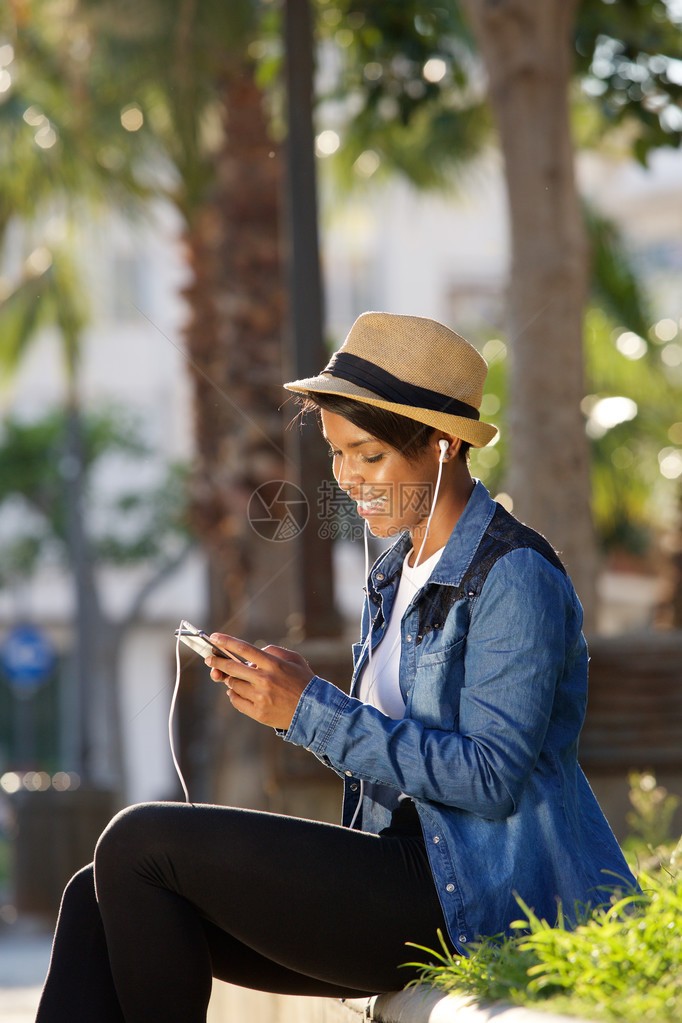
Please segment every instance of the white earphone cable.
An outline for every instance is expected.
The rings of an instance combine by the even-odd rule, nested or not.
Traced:
[[[366,599],[368,619],[368,651],[369,663],[371,666],[372,660],[372,625],[371,606],[369,594],[369,545],[368,541],[369,527],[367,519],[365,519],[364,528],[364,547],[365,561]]]
[[[432,519],[435,509],[441,483],[444,462],[447,451],[447,446],[443,447],[443,442],[441,442],[441,452],[438,464],[438,472],[434,495],[430,511],[427,521],[425,533],[417,556],[413,568],[416,568],[420,562],[422,553],[427,540]]]
[[[368,661],[370,673],[372,664],[372,627],[371,604],[369,594],[369,545],[368,540],[369,528],[367,519],[365,519],[364,528],[365,577],[366,583],[365,589],[368,624]],[[364,781],[360,779],[360,786],[358,800],[353,816],[349,825],[350,829],[354,827],[362,805],[364,792]]]
[[[181,673],[180,650],[180,639],[179,632],[185,625],[184,620],[181,620],[176,641],[176,650],[175,654],[176,666],[176,672],[175,683],[170,708],[168,722],[168,729],[170,749],[174,767],[180,781],[185,797],[185,802],[189,804],[191,802],[185,780],[180,767],[176,753],[174,735],[174,715],[179,689]]]
[[[372,677],[372,627],[371,608],[369,594],[369,571],[368,522],[365,518],[364,539],[366,595],[368,621],[368,664],[367,669],[370,679],[369,693],[370,693],[375,681]],[[438,471],[433,500],[431,506],[423,539],[413,567],[416,568],[420,562],[422,553],[427,539],[439,492],[442,478],[443,466],[447,452],[447,445],[443,439],[440,443],[441,450],[438,465]],[[364,782],[360,779],[360,788],[358,802],[349,826],[352,829],[358,817],[362,803],[364,791]],[[394,645],[398,644],[399,638]]]

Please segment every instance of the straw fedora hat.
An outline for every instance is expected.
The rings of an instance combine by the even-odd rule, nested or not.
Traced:
[[[458,437],[476,447],[483,447],[497,435],[497,428],[479,420],[479,411],[488,364],[469,342],[439,322],[427,318],[379,312],[365,312],[356,320],[343,344],[318,376],[298,380],[284,384],[288,390],[305,395],[315,392],[339,395],[388,410]]]

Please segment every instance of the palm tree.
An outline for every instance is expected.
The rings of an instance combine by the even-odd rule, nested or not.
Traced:
[[[122,21],[120,4],[81,2],[79,8],[92,34],[93,61],[117,72],[119,102],[138,103],[146,132],[174,173],[173,185],[165,191],[184,217],[184,246],[191,278],[184,292],[190,309],[186,337],[189,369],[195,384],[195,417],[198,454],[195,494],[197,521],[231,595],[215,613],[216,621],[229,619],[241,605],[245,610],[233,624],[256,636],[268,622],[270,634],[283,635],[288,630],[280,596],[274,595],[269,612],[266,575],[259,575],[258,561],[273,563],[288,560],[269,547],[257,553],[245,515],[250,494],[264,481],[285,477],[289,459],[281,416],[273,412],[282,401],[280,386],[288,354],[284,342],[289,328],[281,229],[283,188],[282,148],[273,138],[253,62],[245,53],[258,25],[259,3],[243,1],[228,5],[195,5],[178,0],[159,9],[130,4]],[[261,594],[257,603],[242,599],[250,558],[254,591]],[[321,583],[318,606],[329,600]]]

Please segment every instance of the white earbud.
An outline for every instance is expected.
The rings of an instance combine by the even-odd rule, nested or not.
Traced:
[[[441,462],[445,461],[448,453],[449,443],[444,437],[439,440],[440,454],[439,461]]]

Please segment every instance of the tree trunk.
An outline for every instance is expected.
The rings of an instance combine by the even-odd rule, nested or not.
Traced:
[[[284,399],[282,343],[285,309],[279,234],[280,153],[267,134],[261,95],[247,66],[226,77],[224,88],[225,142],[218,160],[212,194],[192,219],[187,238],[192,280],[185,293],[191,308],[186,335],[194,387],[195,435],[198,451],[193,483],[194,524],[209,547],[212,567],[219,582],[213,621],[205,625],[240,631],[255,639],[265,634],[270,638],[285,634],[290,607],[288,580],[283,571],[291,557],[288,543],[265,540],[254,531],[249,520],[249,503],[255,489],[268,481],[285,479],[288,467],[284,449],[283,417],[278,409]]]
[[[208,550],[210,571],[209,620],[197,624],[209,630],[222,630],[258,643],[281,642],[286,636],[295,606],[296,544],[267,539],[255,530],[249,519],[250,500],[259,486],[291,476],[284,448],[284,420],[279,408],[284,398],[283,342],[286,308],[279,223],[282,165],[280,152],[268,134],[262,96],[253,79],[252,69],[245,64],[226,75],[223,91],[224,137],[211,193],[189,222],[187,242],[192,281],[185,291],[191,309],[186,335],[193,386],[197,459],[193,481],[193,521]],[[239,779],[259,778],[266,729],[232,712],[219,687],[205,678],[215,710],[207,716],[205,742],[210,746],[221,800],[257,805],[261,784],[241,798]]]
[[[571,36],[577,1],[567,0],[464,0],[489,76],[490,98],[497,122],[506,167],[511,239],[511,273],[509,286],[510,384],[509,424],[511,457],[509,487],[517,516],[544,533],[563,555],[585,609],[587,628],[593,624],[596,551],[590,509],[589,455],[580,403],[584,396],[582,328],[588,277],[588,248],[574,176],[573,150],[569,119],[569,92],[573,50]]]

